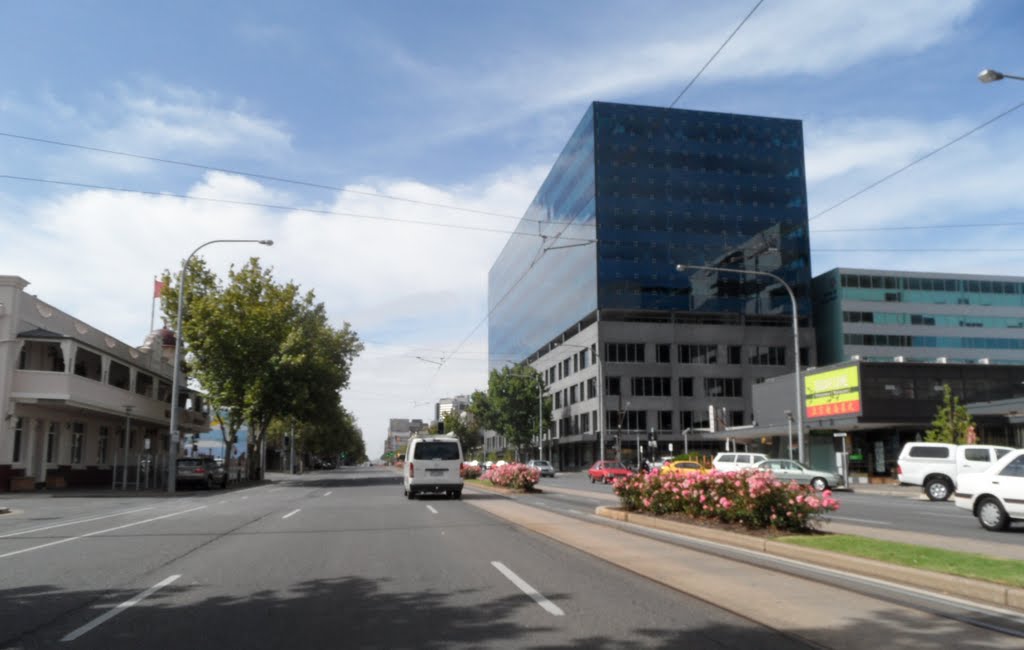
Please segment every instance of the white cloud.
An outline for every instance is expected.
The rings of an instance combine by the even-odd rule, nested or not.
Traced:
[[[508,235],[295,211],[273,211],[257,207],[102,191],[74,192],[32,205],[18,222],[0,221],[2,272],[20,275],[31,282],[29,290],[57,307],[130,344],[140,345],[149,329],[151,278],[166,268],[177,271],[183,258],[200,244],[213,239],[274,239],[273,248],[238,243],[211,245],[200,253],[223,279],[230,264],[241,265],[252,255],[273,268],[278,281],[294,281],[324,302],[335,326],[347,320],[370,345],[358,362],[344,404],[355,413],[371,450],[379,446],[391,417],[430,417],[432,406],[413,404],[486,387],[486,324],[474,330],[486,314],[487,273]],[[515,169],[458,187],[440,188],[409,180],[383,180],[361,185],[357,189],[510,214],[523,213],[547,169]],[[380,199],[358,194],[341,194],[324,210],[512,230],[516,221]],[[189,195],[259,203],[296,203],[301,200],[277,194],[256,181],[222,173],[206,173],[190,190]],[[457,355],[440,368],[415,357],[446,358],[462,343]]]

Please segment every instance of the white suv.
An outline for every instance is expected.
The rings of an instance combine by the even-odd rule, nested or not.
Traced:
[[[732,471],[752,468],[758,463],[767,459],[766,455],[758,453],[736,452],[720,452],[714,458],[712,462],[714,469],[721,471]]]

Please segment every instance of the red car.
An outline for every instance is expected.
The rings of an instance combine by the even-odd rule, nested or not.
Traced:
[[[633,472],[627,468],[619,461],[605,461],[596,461],[593,466],[588,469],[588,475],[592,483],[600,482],[605,483],[611,483],[614,479],[632,476]]]

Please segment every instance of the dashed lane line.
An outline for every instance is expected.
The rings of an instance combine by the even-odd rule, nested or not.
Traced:
[[[554,616],[565,616],[564,611],[541,594],[521,578],[502,563],[497,561],[492,561],[491,564],[518,588],[529,596],[545,610]]]
[[[61,639],[62,642],[66,642],[73,641],[116,615],[137,604],[158,590],[172,583],[181,577],[180,573],[170,576],[142,592],[133,598],[120,604],[105,613],[73,631]]]

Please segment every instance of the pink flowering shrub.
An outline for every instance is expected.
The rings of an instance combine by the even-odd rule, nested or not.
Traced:
[[[475,479],[480,478],[483,469],[478,465],[463,464],[460,470],[460,474],[463,479]]]
[[[771,472],[754,470],[712,472],[708,474],[659,474],[655,472],[643,473],[617,480],[613,484],[614,491],[626,509],[656,515],[680,513],[693,518],[715,519],[723,522],[741,524],[750,529],[774,528],[781,531],[806,531],[812,529],[815,522],[829,512],[838,510],[839,504],[828,490],[818,494],[812,487],[777,480]]]
[[[540,479],[540,470],[521,463],[512,463],[493,467],[484,473],[481,478],[489,481],[495,485],[512,489],[523,490],[530,490]]]

